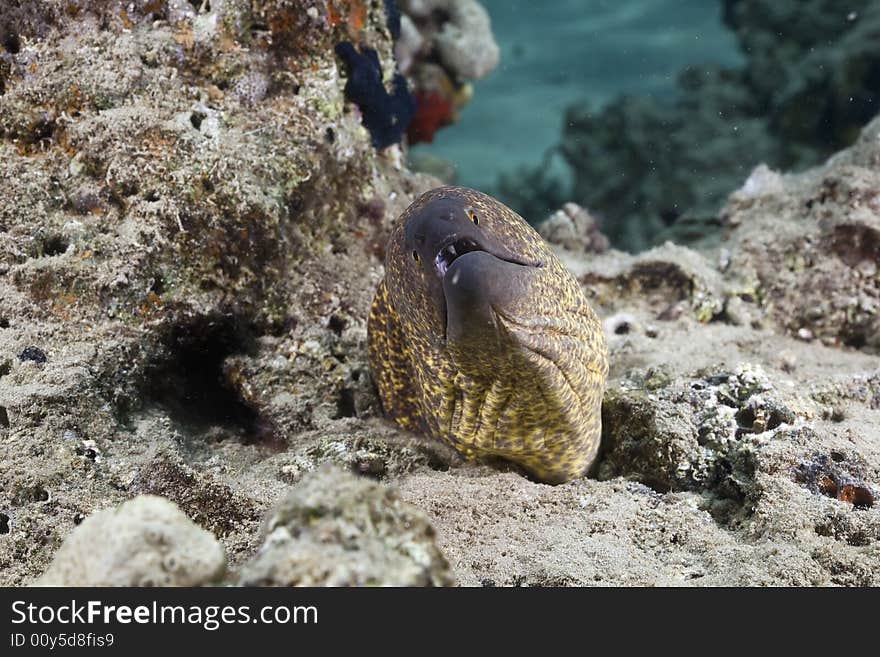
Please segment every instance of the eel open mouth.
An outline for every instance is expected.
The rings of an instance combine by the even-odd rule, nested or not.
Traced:
[[[460,256],[466,253],[476,251],[486,251],[476,241],[468,237],[462,237],[442,247],[436,256],[434,262],[435,266],[435,270],[439,278],[443,278],[454,261]]]
[[[467,253],[478,251],[486,252],[502,261],[523,266],[542,267],[542,262],[529,262],[511,256],[507,254],[496,253],[489,249],[484,247],[471,237],[459,237],[446,242],[441,248],[434,259],[435,272],[440,279],[444,278],[449,268],[457,258]]]

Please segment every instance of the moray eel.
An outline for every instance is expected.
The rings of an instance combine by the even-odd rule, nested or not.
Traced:
[[[402,214],[393,227],[386,254],[385,273],[373,301],[368,324],[369,363],[385,415],[402,427],[448,442],[467,458],[499,457],[517,464],[541,482],[559,483],[584,475],[596,458],[601,438],[601,405],[608,369],[607,351],[602,327],[576,280],[532,227],[521,216],[488,195],[462,187],[439,187],[421,196]]]

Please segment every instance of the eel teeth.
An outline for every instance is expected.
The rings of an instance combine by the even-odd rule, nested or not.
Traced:
[[[449,267],[458,256],[456,249],[454,244],[450,244],[441,250],[437,255],[435,259],[435,264],[438,274],[441,278],[444,277]]]

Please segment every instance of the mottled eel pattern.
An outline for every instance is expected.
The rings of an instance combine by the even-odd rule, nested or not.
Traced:
[[[393,227],[386,254],[386,270],[373,302],[368,325],[369,361],[384,413],[402,427],[446,441],[468,458],[498,457],[515,462],[540,481],[557,484],[584,475],[596,458],[601,438],[601,403],[608,370],[607,351],[602,327],[576,280],[532,227],[521,216],[488,195],[462,187],[440,187],[421,196],[402,214]]]

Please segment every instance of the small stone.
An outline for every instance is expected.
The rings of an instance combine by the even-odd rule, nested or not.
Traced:
[[[150,495],[141,495],[117,507],[96,512],[80,523],[64,541],[46,572],[36,584],[44,586],[196,586],[216,582],[225,572],[226,561],[224,549],[213,535],[196,525],[175,505],[167,499]]]
[[[634,331],[637,324],[633,315],[626,313],[620,313],[610,317],[605,320],[605,330],[608,335],[625,335]]]
[[[19,356],[19,360],[23,362],[26,361],[32,361],[38,363],[43,363],[47,362],[47,357],[44,351],[37,347],[33,346],[29,346],[23,350]]]
[[[791,373],[795,371],[797,364],[797,356],[792,352],[788,351],[784,351],[779,354],[778,366],[786,373]]]
[[[325,466],[317,471],[307,474],[265,518],[263,530],[264,543],[254,559],[243,567],[239,583],[245,586],[364,586],[371,585],[414,586],[449,585],[454,583],[448,563],[436,545],[434,530],[425,514],[415,507],[402,501],[394,489],[333,467]]]

